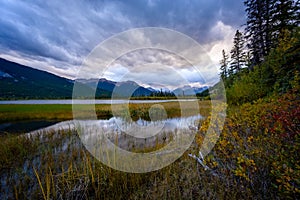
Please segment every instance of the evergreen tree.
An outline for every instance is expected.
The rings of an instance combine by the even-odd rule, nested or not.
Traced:
[[[276,39],[276,43],[277,42],[279,35],[283,36],[283,31],[286,30],[292,31],[293,29],[299,25],[299,18],[300,20],[299,11],[299,1],[296,2],[292,0],[278,0],[275,5],[274,8],[274,15],[273,19],[274,27],[274,35]]]
[[[251,71],[253,71],[253,64],[251,62],[251,56],[250,51],[247,51],[245,57],[245,66]]]
[[[235,35],[233,43],[234,45],[230,53],[231,53],[231,59],[230,70],[229,70],[231,74],[237,72],[239,72],[241,69],[245,64],[245,51],[244,47],[245,41],[242,33],[237,30]]]
[[[222,60],[220,62],[221,77],[223,80],[228,77],[228,69],[229,57],[226,53],[224,49],[222,51]]]
[[[273,27],[273,23],[274,7],[276,0],[245,0],[244,3],[246,7],[247,18],[246,29],[245,28],[246,33],[246,37],[249,41],[249,49],[251,50],[252,60],[253,64],[257,64],[262,62],[264,58],[270,51],[272,47]]]
[[[268,55],[272,48],[275,48],[278,43],[278,39],[284,29],[292,30],[299,25],[300,14],[299,11],[300,4],[299,1],[289,0],[245,0],[244,3],[246,7],[247,18],[246,29],[246,37],[249,41],[249,49],[251,50],[252,60],[251,58],[253,64],[258,64],[262,62],[267,55]]]

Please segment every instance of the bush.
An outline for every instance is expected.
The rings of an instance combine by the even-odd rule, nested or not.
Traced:
[[[280,97],[275,95],[268,98],[258,100],[252,104],[246,103],[240,106],[230,107],[223,131],[219,140],[210,155],[206,157],[205,162],[212,170],[216,175],[226,182],[227,190],[238,190],[238,193],[243,196],[251,195],[251,198],[266,199],[272,198],[293,199],[300,196],[300,163],[299,159],[300,145],[300,102],[299,93],[294,90]],[[201,137],[198,136],[197,142],[200,146],[202,143]],[[202,134],[206,131],[205,126],[202,126]]]

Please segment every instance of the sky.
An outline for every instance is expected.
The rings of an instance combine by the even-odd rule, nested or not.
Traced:
[[[131,79],[145,86],[161,87],[165,85],[171,88],[188,84],[194,86],[209,85],[218,81],[218,76],[215,71],[211,72],[212,67],[218,68],[222,49],[230,51],[234,34],[237,29],[242,30],[245,23],[245,15],[243,1],[231,0],[137,0],[63,0],[53,0],[49,1],[39,0],[16,1],[12,0],[0,0],[0,57],[15,62],[71,79],[77,79],[84,63],[95,48],[105,41],[125,31],[137,28],[150,27],[161,27],[179,32],[199,43],[209,58],[210,64],[207,59],[198,65],[202,70],[200,74],[183,58],[173,53],[164,50],[144,49],[130,51],[115,60],[101,76],[114,81]],[[89,76],[85,78],[96,78]]]

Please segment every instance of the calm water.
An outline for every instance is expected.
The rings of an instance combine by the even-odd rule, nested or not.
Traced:
[[[141,119],[134,121],[129,122],[125,121],[120,118],[114,118],[100,120],[90,121],[79,121],[80,125],[84,125],[85,126],[91,124],[96,125],[101,128],[106,128],[105,132],[115,132],[119,133],[122,131],[128,132],[128,130],[133,133],[138,132],[143,132],[147,137],[152,135],[148,132],[155,128],[158,129],[163,129],[169,132],[174,132],[175,129],[186,128],[190,128],[194,126],[197,121],[203,117],[200,115],[195,116],[178,118],[168,118],[164,120],[156,121],[148,121]],[[0,124],[0,134],[7,133],[21,133],[41,131],[41,132],[46,131],[74,129],[75,121],[71,120],[59,122],[61,121],[32,120],[34,121],[27,120],[29,121],[23,121],[9,122]]]
[[[24,133],[36,130],[53,125],[59,122],[60,121],[50,121],[38,120],[34,120],[32,121],[27,121],[9,122],[1,124],[0,125],[0,134],[3,133],[11,133],[15,134]]]
[[[107,137],[113,144],[117,139],[118,143],[118,146],[123,149],[129,150],[133,148],[144,148],[153,146],[157,141],[162,143],[166,142],[167,143],[173,139],[182,135],[182,134],[189,135],[194,133],[198,130],[199,120],[203,119],[200,114],[195,116],[175,118],[167,118],[162,120],[150,121],[140,119],[136,121],[128,120],[118,117],[113,117],[109,119],[95,120],[75,120],[65,121],[33,131],[27,134],[35,135],[37,133],[57,132],[63,130],[75,130],[79,131],[81,139],[85,144],[91,143],[91,146],[94,146],[95,141],[99,141],[96,143],[105,143],[105,146],[109,146],[102,140]]]
[[[0,104],[74,104],[72,103],[77,104],[124,104],[129,102],[132,103],[162,103],[167,102],[186,101],[196,101],[196,99],[183,99],[163,100],[115,100],[117,99],[112,100],[108,99],[110,100],[16,100],[0,101]]]
[[[100,130],[105,133],[110,134],[121,134],[123,131],[130,135],[139,138],[144,138],[154,136],[150,134],[153,132],[175,132],[181,129],[188,129],[193,130],[197,129],[198,121],[203,118],[200,114],[194,116],[184,117],[168,118],[161,120],[152,121],[148,121],[143,119],[140,119],[136,121],[129,120],[125,120],[119,117],[113,117],[108,119],[94,120],[73,120],[63,121],[58,123],[54,123],[50,125],[46,125],[35,130],[30,131],[31,133],[40,132],[54,131],[63,130],[74,129],[78,124],[82,127],[88,127],[88,126],[92,127],[96,130]],[[144,135],[135,135],[140,132]]]

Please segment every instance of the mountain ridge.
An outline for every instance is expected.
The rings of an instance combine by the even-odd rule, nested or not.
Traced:
[[[156,92],[160,91],[150,87],[146,88],[131,80],[119,82],[113,81],[103,78],[98,79],[94,78],[88,79],[79,79],[73,80],[58,76],[49,72],[40,70],[0,58],[0,99],[67,99],[72,98],[74,82],[80,83],[83,90],[88,91],[87,93],[91,94],[95,93],[95,98],[111,98],[111,96],[122,98],[129,98],[128,94],[133,94],[130,96],[134,97],[149,96]],[[207,88],[196,88],[188,86],[184,86],[175,90],[171,91],[178,96],[187,95],[192,95],[200,91],[202,91]]]

